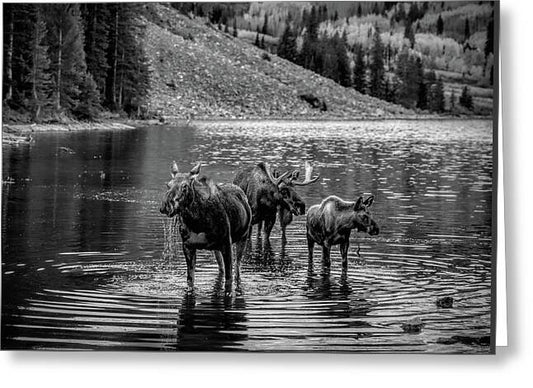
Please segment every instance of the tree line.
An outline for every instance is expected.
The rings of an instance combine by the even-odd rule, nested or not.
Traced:
[[[5,110],[18,112],[32,121],[61,120],[67,117],[89,120],[96,119],[102,110],[140,114],[149,85],[147,60],[140,41],[145,30],[138,20],[142,5],[133,3],[41,4],[5,3],[4,8],[4,29],[3,104]]]
[[[379,28],[375,25],[369,32],[371,39],[370,47],[365,50],[361,44],[349,45],[346,38],[346,30],[341,36],[337,30],[331,35],[325,32],[319,33],[320,22],[327,13],[319,7],[313,6],[308,14],[303,16],[304,26],[300,28],[303,32],[301,47],[298,51],[298,27],[289,19],[279,42],[277,55],[329,78],[346,87],[352,87],[360,92],[410,108],[440,113],[445,112],[446,102],[443,83],[433,69],[426,69],[421,57],[413,50],[415,37],[413,23],[425,14],[426,7],[419,9],[415,3],[406,14],[401,5],[392,15],[391,22],[405,21],[404,44],[398,52],[383,44]],[[470,88],[465,86],[458,101],[460,105],[467,109],[474,108]],[[492,24],[488,24],[487,41],[492,43]],[[453,92],[449,98],[449,107],[455,107],[455,95]],[[485,55],[492,53],[491,43],[487,43]],[[361,14],[361,7],[358,7],[356,13]],[[384,6],[383,10],[391,9],[390,6]],[[442,19],[438,18],[438,24],[442,24]],[[350,62],[352,57],[353,67]]]

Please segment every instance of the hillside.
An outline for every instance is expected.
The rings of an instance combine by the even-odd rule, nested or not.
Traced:
[[[345,88],[334,82],[258,48],[206,24],[203,18],[192,19],[164,5],[152,3],[146,5],[146,29],[145,50],[150,62],[150,84],[147,108],[150,113],[156,116],[207,118],[207,117],[238,118],[343,118],[411,116],[415,112],[360,93],[351,88]],[[312,96],[320,101],[313,107]],[[302,95],[307,95],[309,102],[303,100]]]

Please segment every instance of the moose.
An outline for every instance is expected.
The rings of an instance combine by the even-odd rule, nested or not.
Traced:
[[[171,218],[178,216],[179,231],[183,242],[183,250],[187,265],[187,282],[189,292],[194,290],[194,276],[196,260],[196,253],[197,249],[213,250],[218,264],[220,272],[224,272],[226,281],[226,287],[231,287],[233,273],[232,269],[233,261],[232,244],[236,244],[236,276],[239,276],[240,261],[244,252],[251,227],[252,213],[245,194],[238,186],[231,184],[216,184],[204,175],[200,175],[201,164],[199,163],[188,173],[179,173],[178,166],[174,160],[171,167],[171,179],[167,184],[168,189],[163,199],[160,212]]]
[[[266,242],[268,241],[275,222],[278,209],[280,209],[280,221],[284,232],[286,227],[292,220],[292,215],[301,215],[305,214],[305,203],[295,190],[295,186],[301,186],[310,184],[316,182],[320,176],[312,177],[312,166],[306,161],[306,166],[305,179],[302,181],[297,181],[300,172],[294,171],[288,179],[289,173],[277,174],[273,172],[269,164],[264,162],[259,162],[256,166],[242,170],[236,176],[233,183],[239,186],[245,193],[248,199],[252,212],[252,225],[258,225],[258,234],[261,233],[262,226],[264,222],[263,234]]]
[[[345,201],[336,196],[329,196],[318,205],[314,205],[310,207],[307,214],[306,227],[306,232],[309,254],[309,261],[311,262],[313,258],[313,251],[315,242],[322,246],[324,264],[328,267],[330,266],[330,252],[332,246],[340,244],[340,251],[342,259],[342,266],[345,271],[348,264],[347,260],[350,234],[353,229],[373,235],[379,234],[379,228],[377,224],[373,219],[368,209],[370,208],[374,200],[374,196],[370,196],[365,200],[360,196],[356,202]]]

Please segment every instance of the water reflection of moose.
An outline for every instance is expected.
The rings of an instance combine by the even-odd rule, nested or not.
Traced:
[[[236,255],[235,272],[239,281],[240,262],[245,250],[247,241],[251,238],[252,225],[258,225],[258,238],[264,222],[263,238],[268,249],[270,236],[278,213],[282,231],[282,242],[286,240],[284,231],[295,215],[304,215],[306,206],[302,199],[295,190],[295,186],[309,185],[317,181],[320,176],[313,177],[313,169],[310,163],[306,162],[304,180],[298,181],[299,171],[287,172],[280,174],[272,170],[269,164],[262,162],[253,167],[240,171],[235,178],[233,184],[216,184],[206,177],[200,174],[200,163],[188,173],[179,173],[177,163],[173,162],[171,169],[172,178],[167,184],[168,189],[164,197],[160,211],[170,217],[177,217],[184,253],[187,263],[187,281],[189,290],[193,291],[196,256],[196,250],[203,249],[212,250],[218,263],[220,273],[225,273],[226,291],[230,291],[233,280],[233,261],[232,244],[236,245]],[[329,266],[330,246],[339,244],[344,268],[347,268],[347,256],[350,233],[352,229],[374,235],[379,234],[379,229],[368,210],[375,198],[372,196],[363,201],[362,197],[355,202],[348,202],[331,195],[319,205],[314,205],[309,209],[307,217],[307,235],[309,254],[311,260],[315,243],[322,245],[324,262]]]

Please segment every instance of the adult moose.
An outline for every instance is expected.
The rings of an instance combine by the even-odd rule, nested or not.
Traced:
[[[316,182],[320,178],[320,174],[312,178],[313,168],[307,160],[305,163],[304,181],[298,181],[300,171],[295,169],[291,175],[283,179],[283,184],[281,187],[281,191],[288,187],[289,194],[292,195],[294,203],[301,204],[299,208],[303,209],[301,214],[305,214],[305,205],[298,194],[294,189],[295,186],[305,186]],[[279,211],[279,219],[282,232],[282,240],[286,242],[286,228],[293,220],[293,213],[286,207],[280,206]]]
[[[330,251],[332,246],[340,244],[340,250],[343,269],[346,269],[348,263],[347,259],[350,234],[353,229],[373,235],[379,234],[379,227],[372,218],[368,209],[372,204],[374,200],[374,196],[370,196],[365,200],[360,196],[356,202],[345,201],[338,197],[334,196],[329,196],[319,205],[314,205],[309,208],[307,215],[307,220],[306,224],[309,255],[310,262],[313,257],[313,251],[315,242],[322,246],[324,264],[330,266]]]
[[[245,193],[248,199],[252,212],[252,225],[258,225],[258,233],[261,233],[262,224],[264,223],[263,233],[265,241],[269,241],[270,234],[275,223],[278,209],[283,209],[284,218],[282,229],[292,221],[292,214],[297,215],[301,215],[305,214],[305,204],[294,188],[294,186],[301,185],[306,185],[315,182],[319,177],[311,179],[312,169],[309,163],[306,163],[306,177],[310,178],[299,183],[296,181],[298,174],[294,171],[290,178],[284,179],[289,175],[289,171],[279,175],[272,172],[270,165],[268,163],[260,162],[256,166],[240,171],[235,178],[233,183],[239,186]]]
[[[236,273],[239,277],[240,262],[244,251],[251,226],[251,210],[244,192],[234,184],[215,184],[205,176],[200,176],[200,162],[188,173],[179,173],[177,163],[173,162],[171,169],[172,180],[167,183],[168,190],[163,199],[160,211],[170,217],[178,216],[179,228],[183,243],[183,250],[187,264],[187,281],[190,292],[194,287],[194,276],[196,260],[196,250],[203,249],[214,251],[220,270],[225,272],[226,286],[231,288],[233,259],[232,244],[236,243]]]

